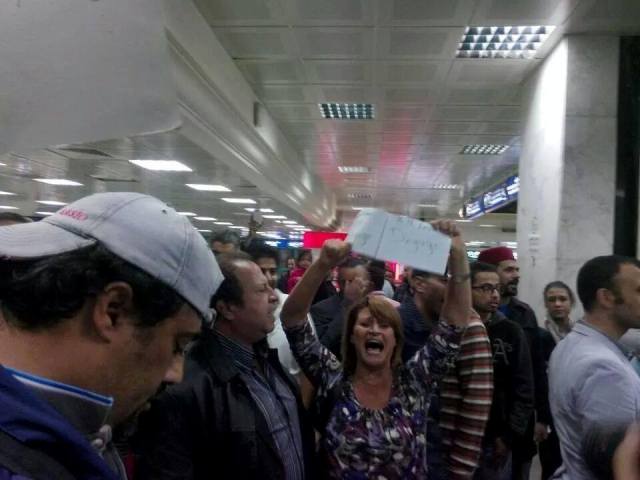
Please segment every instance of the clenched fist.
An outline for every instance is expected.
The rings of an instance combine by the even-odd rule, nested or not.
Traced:
[[[319,262],[328,268],[332,268],[338,265],[348,257],[351,251],[351,246],[349,243],[339,240],[332,239],[325,241],[320,254]]]

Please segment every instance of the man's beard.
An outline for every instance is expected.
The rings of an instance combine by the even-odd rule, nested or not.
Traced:
[[[506,297],[514,297],[518,295],[518,281],[512,281],[504,286],[504,288],[502,292],[502,295]]]

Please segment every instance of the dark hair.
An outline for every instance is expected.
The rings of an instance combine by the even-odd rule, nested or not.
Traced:
[[[251,257],[255,263],[262,258],[269,258],[273,259],[276,263],[277,266],[279,262],[279,254],[277,249],[264,244],[253,243],[246,249],[246,253],[251,256]]]
[[[436,275],[431,272],[425,271],[426,270],[414,269],[412,267],[410,274],[410,278],[417,277],[421,277],[427,279],[433,276],[435,276]]]
[[[368,263],[366,268],[372,287],[372,291],[377,291],[382,290],[384,286],[385,276],[385,262],[376,260],[373,260]]]
[[[483,262],[476,261],[470,265],[471,283],[475,282],[476,277],[478,273],[485,273],[483,272],[496,273],[497,275],[497,268],[495,265]]]
[[[240,244],[240,237],[237,233],[232,230],[227,229],[222,231],[216,232],[212,235],[211,240],[210,239],[212,245],[215,242],[219,242],[225,244],[233,244],[237,248]]]
[[[133,291],[133,305],[139,326],[151,328],[176,313],[187,301],[170,287],[112,253],[102,245],[98,244],[86,248],[33,260],[0,260],[0,298],[2,309],[9,323],[15,324],[18,328],[35,331],[52,327],[66,319],[72,318],[84,305],[87,299],[97,296],[110,283],[119,281],[127,283]]]
[[[569,286],[565,283],[561,281],[552,281],[545,286],[543,292],[543,299],[546,300],[546,296],[549,290],[553,288],[558,288],[566,290],[568,295],[570,299],[571,304],[574,305],[575,303],[575,296],[573,292]]]
[[[339,269],[348,268],[354,268],[360,266],[365,265],[366,262],[360,258],[356,257],[349,256],[349,257],[339,264],[338,267]]]
[[[216,309],[217,313],[220,314],[217,310],[216,305],[220,300],[226,303],[241,306],[243,303],[243,288],[237,276],[237,267],[244,262],[252,262],[251,258],[246,252],[223,253],[217,257],[217,262],[224,277],[223,281],[211,300],[211,307]]]
[[[18,224],[23,223],[31,223],[32,220],[24,216],[14,212],[0,212],[0,222],[10,222]]]
[[[355,347],[351,341],[351,336],[359,313],[367,307],[370,311],[371,315],[378,320],[387,320],[392,327],[395,335],[396,345],[394,353],[391,362],[391,367],[394,368],[402,364],[402,353],[404,345],[404,336],[401,318],[397,310],[386,298],[376,295],[367,295],[364,298],[352,305],[346,314],[346,319],[343,332],[341,349],[342,357],[343,369],[346,375],[350,375],[354,373],[357,365],[357,357]]]
[[[617,287],[614,282],[614,277],[619,271],[622,264],[630,264],[640,268],[640,262],[635,258],[618,255],[608,255],[606,256],[598,256],[586,262],[581,268],[578,273],[577,282],[577,287],[578,295],[585,311],[590,312],[593,308],[595,303],[598,290],[602,288],[608,289],[617,294],[618,292]]]
[[[312,258],[312,254],[310,250],[306,249],[302,249],[297,253],[296,260],[296,264],[302,260],[304,256],[308,256]]]

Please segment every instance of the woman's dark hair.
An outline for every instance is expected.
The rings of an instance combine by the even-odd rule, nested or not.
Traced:
[[[570,300],[572,306],[575,304],[575,296],[573,292],[569,286],[565,283],[561,281],[552,281],[545,286],[543,292],[543,299],[546,300],[546,296],[549,290],[553,288],[566,290]]]
[[[32,260],[0,260],[0,302],[7,321],[19,328],[32,331],[46,329],[74,316],[84,305],[87,299],[97,296],[110,282],[125,282],[132,288],[134,313],[137,317],[139,326],[151,328],[176,313],[186,302],[181,296],[168,286],[112,253],[100,244],[69,252]]]
[[[381,291],[384,287],[385,273],[386,271],[385,266],[385,262],[376,260],[373,260],[368,263],[366,268],[368,273],[369,279],[371,283],[372,288],[370,289],[373,291]]]
[[[357,358],[355,346],[351,341],[352,333],[360,311],[368,308],[372,316],[378,320],[386,321],[390,324],[394,331],[396,343],[395,349],[391,361],[392,370],[402,364],[402,353],[404,345],[404,335],[400,316],[396,308],[386,299],[380,296],[373,295],[368,295],[351,306],[346,315],[346,319],[343,332],[341,349],[344,373],[347,375],[351,375],[355,372],[357,364]]]
[[[301,249],[297,254],[296,259],[296,265],[306,256],[308,256],[312,261],[312,254],[310,250],[305,249]]]

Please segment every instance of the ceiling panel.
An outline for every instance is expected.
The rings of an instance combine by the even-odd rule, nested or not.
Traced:
[[[403,25],[438,26],[462,26],[466,25],[474,6],[474,0],[427,1],[421,0],[379,0],[380,20],[382,24],[390,24],[398,26]]]
[[[477,26],[482,25],[496,26],[505,25],[561,25],[569,16],[580,0],[547,0],[525,1],[501,0],[482,0],[477,7],[471,21],[471,25]]]
[[[367,62],[339,61],[330,61],[306,60],[304,64],[307,70],[308,77],[310,82],[318,84],[340,84],[344,83],[351,84],[360,84],[364,83],[371,84],[373,79],[372,74],[372,65]]]
[[[305,83],[305,74],[302,62],[294,60],[280,60],[276,61],[258,60],[245,60],[236,62],[238,66],[250,83],[259,84],[298,83]]]
[[[373,33],[372,29],[360,28],[339,28],[329,27],[327,28],[296,28],[295,33],[299,43],[301,54],[304,58],[319,59],[325,58],[334,59],[359,59],[364,59],[371,58],[372,54]]]
[[[299,25],[373,25],[373,9],[369,7],[371,2],[364,0],[282,0],[290,15],[292,23]]]
[[[382,59],[398,59],[409,58],[450,60],[454,57],[459,39],[464,30],[463,28],[452,28],[434,27],[432,28],[381,28],[378,32],[379,37],[378,56]]]
[[[278,2],[266,2],[262,0],[193,0],[209,24],[213,26],[224,25],[259,25],[282,24],[284,16],[284,12],[279,6]]]
[[[229,55],[234,59],[255,58],[290,58],[296,55],[291,46],[291,32],[288,28],[267,27],[259,28],[217,28],[214,30],[217,37]]]

